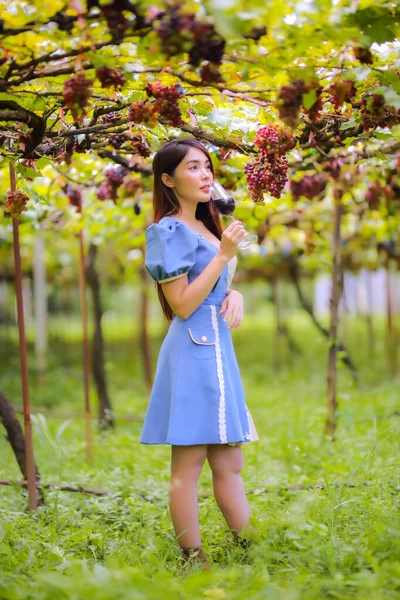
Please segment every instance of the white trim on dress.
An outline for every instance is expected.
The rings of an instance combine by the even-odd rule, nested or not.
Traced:
[[[221,444],[227,444],[226,412],[225,391],[225,385],[223,371],[222,358],[219,334],[218,322],[216,310],[216,305],[210,305],[212,326],[215,333],[215,347],[217,370],[217,375],[219,384],[220,396],[218,414],[218,424],[220,440]]]

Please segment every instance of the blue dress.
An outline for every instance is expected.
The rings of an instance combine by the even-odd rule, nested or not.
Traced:
[[[230,444],[234,445],[257,440],[258,436],[246,404],[244,391],[228,325],[218,313],[227,294],[228,282],[228,266],[224,270],[211,292],[198,308],[185,320],[174,315],[159,353],[155,377],[140,441],[145,444],[193,445],[198,444]],[[146,230],[146,252],[145,265],[151,277],[161,283],[173,280],[187,274],[189,284],[201,273],[218,251],[217,247],[183,223],[171,217],[165,217]]]

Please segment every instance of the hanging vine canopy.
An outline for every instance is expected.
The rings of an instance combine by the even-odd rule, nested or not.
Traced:
[[[61,167],[79,163],[79,155],[88,153],[119,165],[105,171],[105,182],[98,188],[98,198],[118,201],[118,191],[130,170],[150,175],[150,157],[161,141],[185,131],[217,149],[222,163],[232,156],[242,158],[223,174],[234,187],[246,185],[255,202],[289,193],[288,179],[291,175],[292,201],[321,199],[329,179],[349,188],[350,171],[353,185],[372,181],[368,197],[369,209],[383,201],[396,207],[400,204],[397,173],[400,144],[400,45],[398,41],[400,9],[395,2],[343,1],[334,4],[323,0],[283,6],[281,2],[255,2],[249,7],[241,1],[211,2],[134,3],[129,0],[56,0],[50,3],[12,1],[1,2],[0,39],[0,137],[3,162],[19,159],[18,173],[29,179],[50,163]],[[15,215],[24,210],[21,201],[13,208],[10,196],[6,209]],[[76,202],[76,190],[69,188],[70,202]]]

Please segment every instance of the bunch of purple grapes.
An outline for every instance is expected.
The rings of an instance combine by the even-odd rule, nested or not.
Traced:
[[[331,95],[331,101],[334,106],[336,110],[345,102],[350,103],[356,94],[357,89],[353,80],[340,80],[333,83],[329,86],[327,90]]]
[[[100,187],[97,191],[97,195],[98,199],[103,200],[112,199],[115,204],[118,197],[118,188],[122,185],[124,177],[126,176],[129,171],[124,166],[118,165],[118,166],[106,168],[104,173],[106,177],[105,181]]]
[[[250,194],[255,202],[263,202],[263,194],[267,192],[276,198],[280,198],[281,193],[288,179],[287,173],[288,169],[288,163],[286,157],[275,154],[268,154],[260,152],[252,163],[248,163],[245,167],[245,171]]]
[[[14,218],[18,220],[22,213],[28,210],[26,205],[29,199],[29,196],[23,192],[19,190],[13,191],[9,190],[7,193],[7,199],[5,203],[5,211],[10,214]]]
[[[159,82],[153,83],[147,83],[146,92],[149,97],[155,97],[153,108],[154,113],[158,113],[168,121],[169,125],[174,126],[179,126],[182,122],[182,114],[178,104],[178,99],[183,96],[183,91],[180,85],[176,84],[169,86],[164,86]]]
[[[102,88],[108,88],[113,86],[115,90],[121,90],[125,82],[125,77],[124,73],[120,70],[107,67],[100,67],[96,69],[96,75],[99,80],[101,84]]]
[[[65,82],[63,90],[63,96],[66,106],[70,109],[73,119],[78,122],[81,121],[86,114],[86,109],[93,92],[92,85],[94,81],[86,79],[85,72],[80,71]]]
[[[277,124],[270,124],[260,128],[257,132],[254,145],[259,148],[261,152],[268,154],[276,154],[280,156],[284,155],[289,151],[295,147],[295,138],[291,129]]]
[[[197,66],[204,60],[219,65],[222,61],[225,45],[225,41],[220,34],[217,33],[213,24],[197,20],[195,13],[182,13],[181,8],[176,5],[159,14],[161,23],[155,29],[160,37],[163,49],[167,56],[172,56],[184,52],[189,52],[189,61],[192,66]]]
[[[149,157],[151,153],[150,148],[143,135],[139,134],[132,137],[131,142],[132,150],[136,153],[145,158]]]
[[[327,185],[328,181],[328,175],[324,173],[313,175],[305,175],[300,181],[291,180],[290,187],[291,185],[291,192],[294,199],[299,199],[302,195],[310,200],[320,195],[325,189]]]
[[[81,191],[77,188],[72,187],[71,185],[67,184],[64,189],[64,191],[68,198],[71,205],[76,207],[80,212],[82,208],[82,195]]]
[[[322,107],[322,95],[323,89],[318,80],[313,80],[307,83],[302,79],[298,80],[294,80],[288,85],[282,87],[276,100],[275,105],[278,110],[281,120],[288,126],[294,129],[299,125],[299,114],[301,107],[313,122],[319,118]],[[313,104],[306,109],[303,102],[304,95],[310,92],[315,89],[316,98]]]

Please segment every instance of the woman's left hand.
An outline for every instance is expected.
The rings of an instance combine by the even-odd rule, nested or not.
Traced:
[[[222,304],[219,314],[225,313],[224,322],[228,320],[229,322],[228,328],[231,330],[239,328],[243,320],[243,314],[244,316],[243,307],[243,297],[241,293],[235,290],[231,290],[226,297]]]

